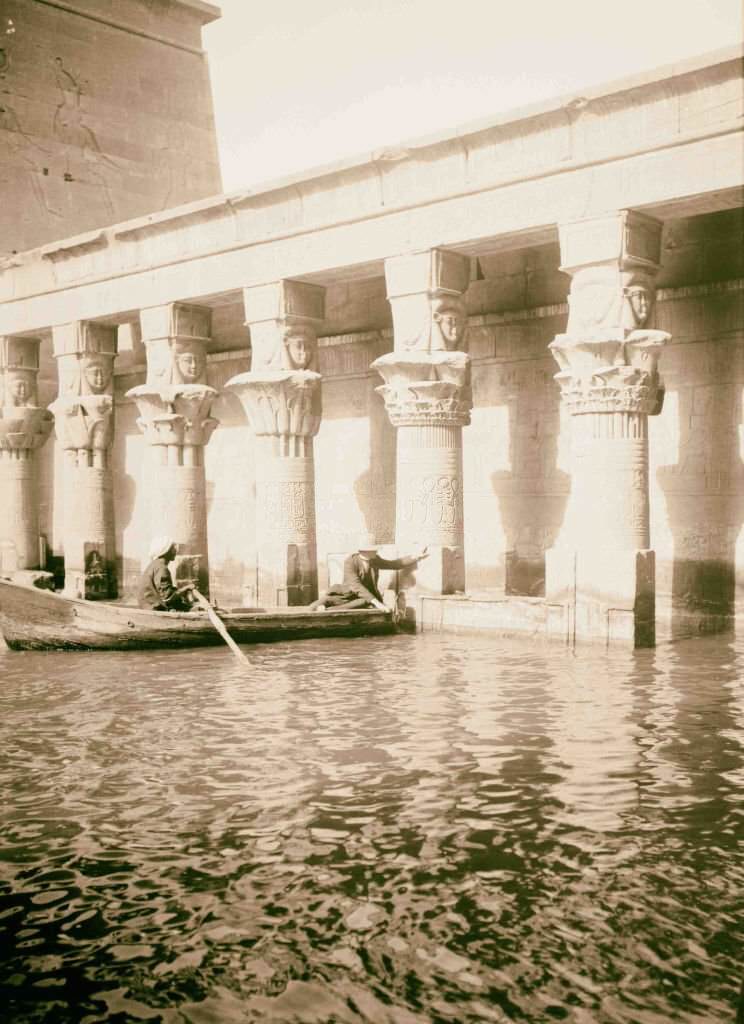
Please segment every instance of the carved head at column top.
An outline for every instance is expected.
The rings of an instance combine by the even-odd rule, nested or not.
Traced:
[[[655,299],[654,278],[652,273],[644,270],[620,270],[617,266],[605,265],[596,267],[583,268],[574,273],[569,299],[569,320],[567,333],[575,336],[599,339],[615,332],[629,332],[648,327]]]
[[[456,295],[440,295],[433,296],[431,303],[431,312],[432,324],[430,346],[430,351],[455,350],[464,342],[467,326],[467,318],[465,301]]]
[[[4,384],[3,405],[13,407],[19,407],[36,406],[37,402],[36,377],[36,370],[22,369],[14,367],[6,370],[4,376]]]
[[[97,395],[105,392],[108,388],[112,378],[112,372],[111,360],[100,356],[91,355],[81,358],[81,377],[82,391]]]
[[[282,368],[301,370],[310,370],[317,371],[317,341],[315,329],[308,324],[286,324],[282,331],[282,347],[281,358]]]
[[[197,342],[183,339],[175,339],[173,347],[173,370],[172,383],[193,384],[206,383],[206,356],[203,345]]]
[[[651,315],[655,299],[655,293],[649,281],[645,279],[632,278],[623,288],[623,296],[624,300],[621,326],[632,331],[647,326]]]

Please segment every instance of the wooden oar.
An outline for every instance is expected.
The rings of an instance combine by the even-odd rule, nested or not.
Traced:
[[[228,645],[235,656],[246,665],[250,665],[250,661],[243,653],[230,635],[225,625],[209,602],[196,588],[192,588],[193,593],[199,606],[202,607],[207,614],[212,624]]]

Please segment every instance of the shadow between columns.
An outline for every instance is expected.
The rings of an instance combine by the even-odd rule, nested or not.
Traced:
[[[392,544],[395,540],[396,478],[396,431],[389,421],[383,400],[374,390],[381,382],[379,375],[370,373],[367,380],[370,433],[369,438],[369,463],[363,472],[355,478],[353,485],[354,494],[364,521],[364,530],[373,535],[379,544]]]
[[[736,562],[737,544],[744,522],[744,465],[739,454],[739,432],[742,419],[742,383],[732,383],[732,352],[723,340],[709,346],[699,383],[681,384],[671,391],[667,374],[667,401],[677,404],[678,462],[658,467],[656,478],[664,496],[672,544],[669,556],[657,551],[657,617],[663,623],[666,617],[672,638],[731,630],[737,597]],[[688,354],[681,350],[680,357],[683,361]],[[739,580],[739,588],[744,588],[744,580]]]
[[[563,522],[570,489],[570,476],[557,467],[560,424],[560,392],[553,380],[553,361],[547,358],[531,366],[518,369],[515,386],[508,386],[509,374],[516,372],[507,367],[500,368],[507,374],[503,402],[508,407],[508,470],[491,473],[491,484],[498,499],[504,538],[504,590],[509,595],[540,597],[545,595],[545,551],[555,544]],[[507,439],[499,437],[494,443],[502,443]]]

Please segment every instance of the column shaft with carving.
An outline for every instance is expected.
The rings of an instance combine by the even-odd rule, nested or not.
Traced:
[[[113,366],[117,348],[117,327],[89,322],[76,322],[53,328],[53,350],[58,363],[59,395],[53,404],[58,442],[64,452],[63,507],[63,544],[65,568],[64,594],[91,599],[115,597],[117,592],[114,528],[113,489],[110,455],[114,432],[113,403]]]
[[[379,358],[372,365],[386,382],[376,390],[383,396],[392,425],[397,428],[396,545],[403,556],[419,545],[428,545],[431,555],[417,570],[417,587],[443,593],[465,590],[462,468],[462,427],[471,421],[470,356],[456,348],[465,340],[466,312],[463,296],[469,282],[469,261],[458,253],[437,249],[386,260],[387,291],[394,319],[394,351]]]
[[[244,290],[244,300],[247,322],[251,332],[252,359],[251,370],[233,378],[225,385],[239,397],[256,436],[256,486],[257,600],[264,606],[305,605],[317,597],[317,554],[315,516],[315,485],[313,440],[321,421],[321,378],[317,370],[317,330],[324,317],[324,288],[288,280]]]
[[[209,415],[217,391],[206,383],[206,350],[211,330],[211,310],[179,302],[141,310],[140,315],[142,337],[147,353],[147,378],[145,384],[130,389],[126,394],[136,401],[139,413],[138,424],[148,444],[149,460],[145,491],[150,517],[150,538],[168,534],[177,545],[177,555],[170,570],[177,582],[191,581],[206,595],[209,585],[204,449],[218,422]]]
[[[37,379],[39,367],[39,339],[32,338],[0,337],[0,570],[6,572],[38,568],[40,555],[37,467],[34,452],[48,439],[53,423],[52,413],[37,405]]]
[[[572,628],[576,635],[646,646],[654,643],[655,572],[649,532],[648,416],[659,413],[664,395],[657,368],[659,356],[669,335],[649,327],[654,297],[654,277],[659,267],[661,223],[628,210],[594,220],[560,226],[563,270],[572,276],[567,330],[549,346],[561,370],[556,375],[572,423],[571,492],[562,532],[554,549],[547,553],[546,590],[549,602],[563,602],[567,593],[575,594],[576,620]]]

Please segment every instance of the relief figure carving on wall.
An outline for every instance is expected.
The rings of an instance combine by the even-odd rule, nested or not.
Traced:
[[[62,213],[51,204],[43,187],[44,171],[40,157],[48,157],[48,151],[38,144],[32,136],[26,132],[16,111],[3,95],[0,99],[0,137],[3,146],[11,157],[9,164],[20,169],[28,186],[28,194],[32,196],[38,207],[44,212],[55,217],[61,217]]]
[[[119,172],[118,164],[103,152],[94,131],[86,122],[82,107],[83,85],[64,65],[62,58],[55,56],[53,63],[56,83],[61,97],[53,116],[53,134],[65,148],[65,181],[74,180],[71,160],[77,160],[81,154],[87,173],[101,191],[109,215],[113,218],[116,213],[107,175],[110,171]]]

